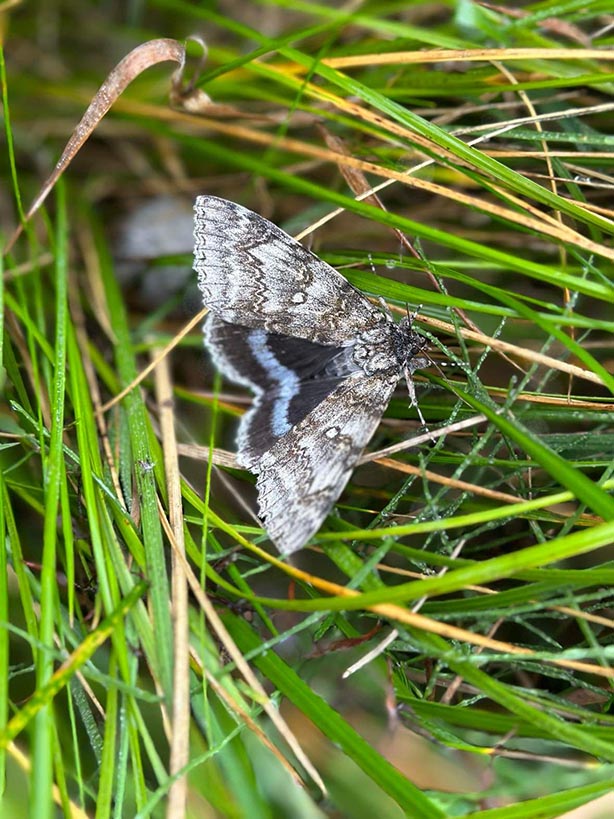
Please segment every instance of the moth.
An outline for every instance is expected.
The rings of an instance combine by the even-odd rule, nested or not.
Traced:
[[[254,392],[253,404],[241,420],[237,441],[237,463],[257,475],[258,507],[268,535],[281,553],[290,554],[305,546],[318,529],[345,487],[361,453],[375,431],[401,376],[406,376],[411,400],[415,403],[412,374],[426,365],[426,338],[414,331],[410,315],[395,324],[391,314],[378,308],[340,274],[267,219],[235,203],[211,196],[198,196],[195,203],[194,265],[205,306],[209,309],[204,326],[204,341],[218,370],[226,377]]]

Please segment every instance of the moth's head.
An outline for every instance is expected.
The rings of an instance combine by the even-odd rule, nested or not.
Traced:
[[[399,358],[402,363],[402,369],[411,373],[429,365],[429,358],[421,353],[428,348],[428,340],[419,333],[413,330],[413,325],[414,315],[408,315],[399,322],[398,327],[398,346],[399,344],[398,354]]]

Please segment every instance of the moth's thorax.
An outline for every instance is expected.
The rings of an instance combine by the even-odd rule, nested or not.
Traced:
[[[423,365],[424,358],[412,363],[412,359],[416,358],[426,346],[427,342],[424,337],[412,330],[410,318],[403,319],[397,326],[390,318],[383,316],[384,320],[375,327],[358,334],[357,342],[352,349],[352,361],[368,375],[387,373],[399,375],[407,370],[411,372]]]
[[[423,354],[428,345],[428,340],[423,336],[412,329],[412,321],[410,317],[405,317],[399,324],[395,326],[396,331],[395,340],[397,356],[401,364],[401,369],[410,373],[427,365],[428,360]]]

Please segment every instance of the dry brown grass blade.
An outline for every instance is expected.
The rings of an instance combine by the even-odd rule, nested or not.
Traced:
[[[464,338],[484,345],[496,351],[504,352],[521,359],[547,367],[602,386],[606,386],[598,374],[561,360],[545,355],[534,350],[528,349],[463,328],[459,330]],[[420,315],[419,320],[428,326],[453,336],[457,331],[451,324],[432,318]]]
[[[373,53],[323,59],[321,63],[336,69],[354,67],[369,67],[398,64],[422,64],[452,62],[510,61],[527,60],[561,60],[568,61],[585,60],[612,61],[614,54],[608,49],[532,48],[486,48],[484,49],[436,49],[420,51],[408,51],[381,53]],[[296,66],[295,73],[301,74],[306,70],[304,66]]]
[[[208,446],[193,444],[178,444],[178,451],[181,456],[204,462],[208,461],[210,456],[214,465],[229,468],[239,468],[237,462],[235,454],[220,448],[214,448],[212,449]]]
[[[469,493],[473,496],[480,496],[490,500],[498,501],[508,504],[514,504],[523,501],[521,497],[486,488],[479,485],[441,475],[430,470],[426,470],[406,463],[388,458],[377,457],[372,460],[382,466],[403,473],[426,479],[439,485]],[[558,504],[551,506],[544,506],[544,511],[557,515],[562,519],[574,516],[577,523],[593,526],[601,522],[601,519],[589,514],[578,515],[576,505],[570,503],[565,506]]]
[[[174,423],[173,392],[167,357],[156,357],[157,363],[155,370],[156,397],[158,403],[169,511],[169,522],[173,536],[171,602],[174,644],[173,649],[173,696],[169,743],[170,747],[169,771],[172,781],[169,791],[166,812],[167,817],[184,816],[187,800],[187,776],[179,774],[189,762],[190,744],[189,632],[188,617],[189,602],[187,581],[182,562],[176,555],[185,555],[184,526],[181,491],[181,480]]]
[[[29,221],[43,203],[57,181],[102,119],[131,82],[144,71],[157,63],[169,61],[176,62],[181,68],[185,60],[185,49],[183,44],[171,39],[157,39],[145,43],[137,47],[124,57],[110,73],[95,95],[67,143],[54,169],[43,185],[25,217],[25,222]],[[16,229],[5,248],[5,253],[10,251],[25,226],[22,222]]]

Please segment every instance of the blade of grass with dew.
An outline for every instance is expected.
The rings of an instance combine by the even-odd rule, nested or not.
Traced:
[[[65,186],[59,184],[56,190],[57,213],[56,220],[55,278],[55,338],[52,382],[50,386],[51,424],[48,455],[43,461],[45,480],[43,545],[41,565],[40,620],[39,638],[42,645],[36,653],[36,685],[38,691],[48,684],[53,674],[53,650],[56,616],[57,588],[56,572],[57,522],[60,513],[64,516],[67,510],[61,507],[61,487],[66,479],[63,456],[62,441],[64,422],[66,371],[66,326],[68,319],[67,284],[67,228]],[[32,813],[41,819],[50,819],[52,804],[52,773],[54,748],[56,737],[52,705],[49,701],[36,715],[34,722],[32,771],[30,804]]]
[[[135,473],[140,505],[141,525],[146,557],[152,607],[152,625],[156,640],[155,648],[158,666],[159,681],[169,702],[172,695],[172,628],[170,616],[170,595],[168,578],[166,570],[166,555],[158,513],[156,489],[153,474],[136,468]],[[115,278],[111,261],[108,257],[101,233],[97,238],[97,250],[101,265],[101,273],[110,314],[113,318],[113,328],[117,339],[115,351],[118,371],[123,384],[128,384],[136,378],[138,370],[133,353],[124,302]],[[124,398],[122,412],[123,422],[127,427],[131,448],[130,459],[131,463],[152,462],[149,444],[148,417],[139,389],[135,389]]]

